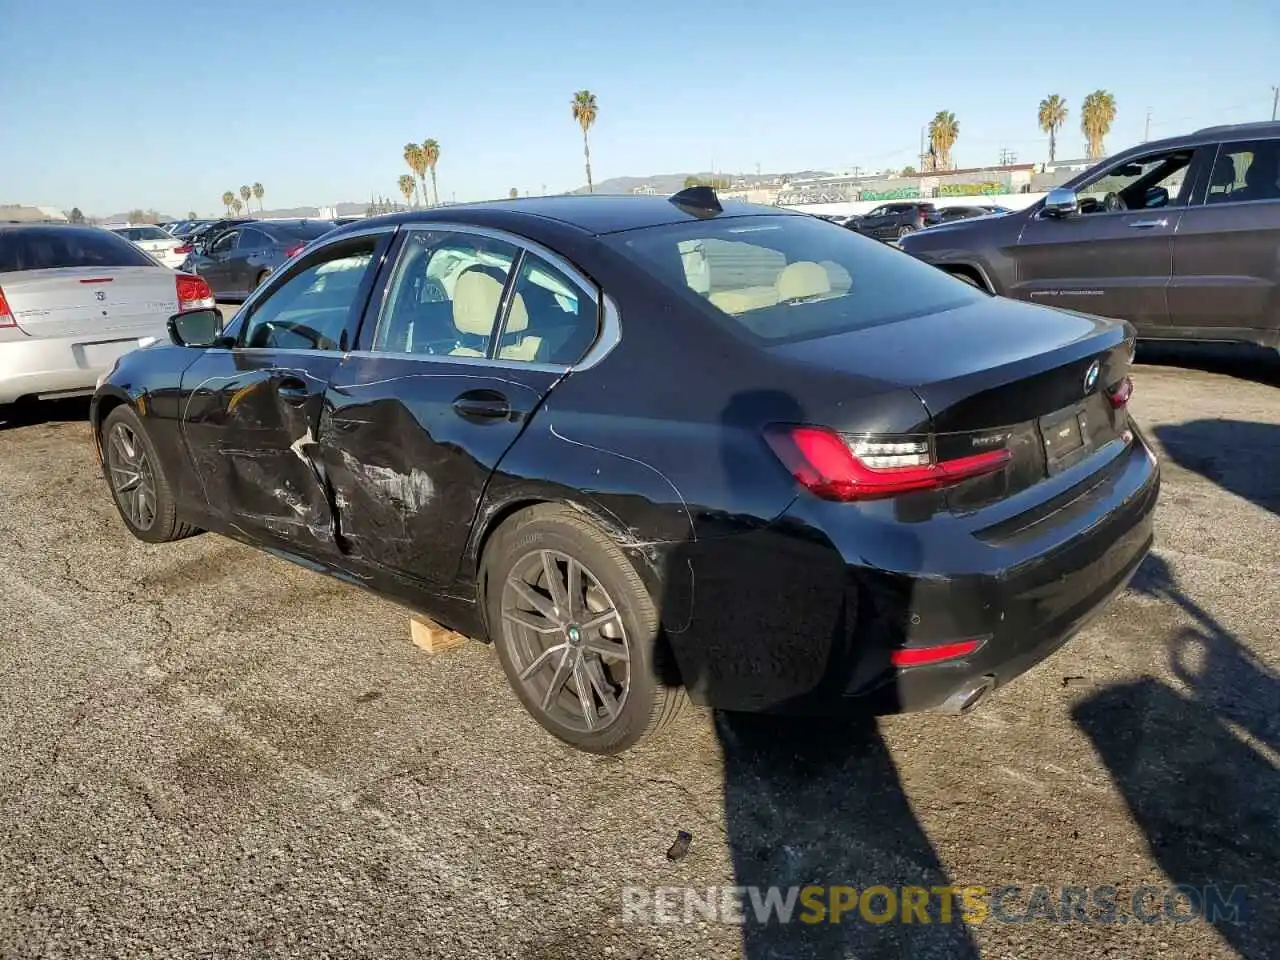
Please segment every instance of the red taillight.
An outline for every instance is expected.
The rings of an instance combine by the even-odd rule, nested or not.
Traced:
[[[918,490],[934,489],[1001,469],[1012,458],[1008,449],[994,450],[956,459],[936,461],[928,438],[847,438],[825,427],[785,426],[766,430],[766,440],[797,481],[822,499],[846,502],[887,497]]]
[[[966,656],[978,648],[982,642],[980,638],[928,646],[903,648],[892,651],[890,655],[890,663],[896,667],[910,667],[937,663]]]
[[[179,273],[176,277],[176,288],[179,306],[179,312],[207,308],[212,308],[216,306],[216,301],[210,287],[204,279],[194,275]]]
[[[173,254],[187,255],[191,253],[193,249],[192,245],[188,243],[189,244],[183,244],[173,249]]]
[[[284,254],[286,258],[292,258],[302,251],[306,247],[305,243],[296,243],[284,249]]]
[[[1126,406],[1130,399],[1133,391],[1133,384],[1131,378],[1127,376],[1114,387],[1106,391],[1107,398],[1114,408],[1122,408]]]
[[[0,328],[15,328],[17,325],[14,317],[5,297],[2,289],[0,289]]]

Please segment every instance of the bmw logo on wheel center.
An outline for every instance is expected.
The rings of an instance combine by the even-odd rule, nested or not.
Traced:
[[[1090,365],[1084,377],[1084,390],[1086,394],[1092,391],[1096,384],[1100,373],[1100,361],[1094,360]]]

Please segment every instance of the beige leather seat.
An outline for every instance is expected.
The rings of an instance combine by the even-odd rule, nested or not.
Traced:
[[[775,282],[779,302],[792,302],[829,295],[832,287],[831,279],[826,269],[818,263],[811,261],[797,261],[784,268],[778,275]]]
[[[708,298],[711,303],[727,314],[736,315],[753,310],[775,305],[778,301],[777,292],[775,286],[759,286],[734,289],[721,290],[711,294]]]
[[[468,269],[459,276],[453,291],[453,322],[458,333],[466,336],[486,338],[494,334],[494,320],[498,310],[503,289],[502,282],[480,269]],[[541,336],[519,336],[499,350],[499,359],[534,361],[541,343]],[[528,316],[523,299],[518,293],[512,303],[505,332],[507,338],[523,333],[528,328]],[[484,357],[484,351],[470,346],[459,345],[449,352],[451,356],[472,357]]]

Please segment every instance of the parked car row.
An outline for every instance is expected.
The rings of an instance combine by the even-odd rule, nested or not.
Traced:
[[[731,710],[830,713],[940,709],[962,713],[1060,646],[1122,588],[1149,548],[1160,471],[1128,408],[1133,330],[1123,323],[994,298],[887,246],[790,210],[719,201],[708,187],[666,198],[581,195],[504,201],[384,216],[333,230],[266,274],[225,328],[217,311],[184,300],[165,341],[124,354],[103,378],[90,410],[96,448],[125,528],[145,542],[166,542],[206,529],[244,540],[417,608],[446,626],[493,643],[516,695],[547,731],[585,750],[615,754],[668,725],[687,699]]]

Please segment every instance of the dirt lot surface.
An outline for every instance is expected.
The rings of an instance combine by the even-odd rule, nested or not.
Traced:
[[[578,958],[808,957],[1195,958],[1274,956],[1280,937],[1280,383],[1271,366],[1194,364],[1141,366],[1133,408],[1160,447],[1165,471],[1156,550],[1130,589],[1083,635],[965,719],[909,715],[866,726],[768,723],[693,713],[669,736],[614,760],[580,755],[552,740],[522,712],[489,648],[472,642],[432,657],[409,643],[406,613],[387,602],[214,535],[156,548],[131,540],[119,522],[91,453],[83,403],[50,408],[48,421],[0,428],[0,957],[485,957]],[[623,922],[623,888],[802,885],[1021,887],[981,924],[870,923],[852,912],[839,925]],[[1162,908],[1168,885],[1243,887],[1242,914],[1172,923]],[[1032,887],[1050,886],[1056,916],[1061,885],[1117,888],[1115,922],[1052,922]],[[1159,920],[1131,918],[1130,897],[1146,883],[1160,887],[1138,898]],[[687,857],[666,857],[679,829],[693,834]]]

